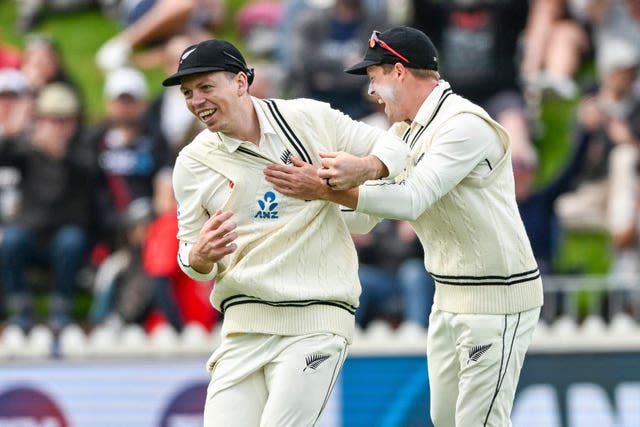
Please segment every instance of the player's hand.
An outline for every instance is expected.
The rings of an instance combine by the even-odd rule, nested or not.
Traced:
[[[203,273],[210,272],[214,264],[227,255],[235,251],[238,247],[234,242],[238,236],[236,230],[237,224],[231,220],[233,212],[217,210],[207,221],[202,228],[198,239],[192,248],[189,257],[190,266],[197,271]]]
[[[334,190],[344,190],[357,187],[368,180],[377,179],[388,175],[388,171],[385,165],[376,157],[372,155],[364,157],[360,157],[344,152],[336,152],[332,153],[320,153],[322,160],[322,168],[318,170],[318,176],[323,180]]]
[[[332,191],[322,179],[318,175],[318,169],[314,166],[303,161],[291,155],[292,165],[269,164],[264,171],[265,179],[274,186],[274,189],[280,193],[288,196],[306,200],[310,200],[325,199],[328,192]]]

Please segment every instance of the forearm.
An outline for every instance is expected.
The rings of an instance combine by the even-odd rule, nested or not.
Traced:
[[[365,177],[365,180],[375,180],[387,177],[389,176],[389,171],[387,167],[377,156],[373,155],[369,155],[365,157],[364,156],[363,160],[365,164],[365,168],[368,172]]]
[[[333,190],[329,189],[329,191],[325,192],[325,196],[324,199],[332,202],[355,210],[357,206],[358,202],[359,192],[359,187],[355,187],[347,190]]]

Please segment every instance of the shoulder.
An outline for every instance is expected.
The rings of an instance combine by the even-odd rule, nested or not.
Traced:
[[[263,99],[262,101],[267,103],[267,105],[274,105],[278,108],[297,111],[300,114],[306,115],[311,114],[313,110],[332,109],[328,103],[308,98],[280,99],[272,98],[274,99]]]
[[[317,126],[328,123],[335,123],[339,117],[343,115],[340,111],[333,109],[328,103],[306,98],[297,98],[288,100],[278,99],[270,99],[264,100],[265,112],[269,114],[279,121],[283,120],[289,124],[294,126],[299,125],[313,125]]]
[[[212,132],[207,129],[204,129],[197,134],[190,143],[183,147],[178,154],[178,157],[193,154],[197,152],[202,149],[205,145],[211,148],[217,146],[216,134]]]

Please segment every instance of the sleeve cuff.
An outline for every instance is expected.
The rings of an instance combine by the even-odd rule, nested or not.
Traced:
[[[409,150],[406,144],[400,139],[392,135],[388,134],[384,136],[388,139],[386,144],[376,144],[376,145],[370,154],[376,156],[387,168],[390,174],[385,178],[393,178],[404,170],[409,158]]]
[[[181,242],[177,257],[177,261],[182,271],[190,277],[198,281],[208,281],[214,279],[217,274],[217,265],[214,264],[212,270],[208,273],[202,273],[195,270],[189,265],[189,255],[193,245],[185,242]]]

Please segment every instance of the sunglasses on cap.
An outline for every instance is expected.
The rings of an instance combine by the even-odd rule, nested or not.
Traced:
[[[404,56],[399,53],[385,42],[379,38],[380,31],[373,31],[373,32],[369,40],[369,48],[373,48],[377,45],[386,50],[395,56],[401,59],[407,63],[411,62]]]

